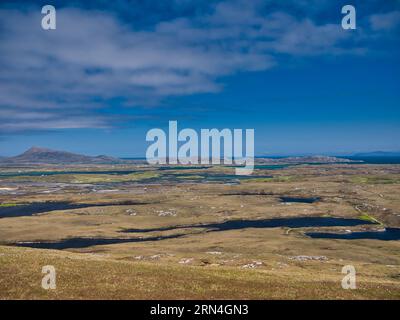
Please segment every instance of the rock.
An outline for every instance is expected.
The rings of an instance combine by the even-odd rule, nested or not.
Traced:
[[[206,254],[216,255],[220,255],[223,253],[219,251],[209,251],[205,253],[208,253]]]
[[[172,211],[173,210],[168,211],[160,210],[155,211],[158,213],[158,216],[175,216],[177,215],[176,212]]]
[[[242,268],[251,269],[259,267],[263,265],[263,263],[259,261],[253,261],[253,262],[242,266]]]
[[[329,259],[325,256],[314,256],[298,255],[300,256],[295,256],[289,257],[289,260],[302,261],[307,261],[311,260],[318,261],[325,261]]]
[[[126,213],[131,216],[135,216],[138,214],[136,212],[131,209],[127,209],[126,212]]]
[[[184,258],[180,260],[179,263],[182,264],[186,264],[190,263],[195,259],[191,258]]]
[[[155,260],[157,260],[161,258],[161,254],[158,254],[150,256],[150,259]]]

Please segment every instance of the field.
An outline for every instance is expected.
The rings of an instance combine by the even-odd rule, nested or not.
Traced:
[[[400,299],[400,242],[398,237],[400,225],[400,165],[334,164],[292,164],[285,166],[259,166],[250,177],[235,177],[233,168],[221,166],[184,168],[174,167],[153,167],[139,164],[68,166],[49,165],[0,168],[0,299],[293,299]],[[57,273],[57,289],[45,290],[41,287],[42,269],[44,265],[53,265]],[[356,270],[356,289],[343,290],[341,282],[344,275],[341,271],[344,265],[353,265]],[[338,239],[313,238],[309,235],[321,232],[332,236],[339,235]],[[384,228],[392,231],[386,239]],[[340,239],[342,235],[355,237],[351,239]]]

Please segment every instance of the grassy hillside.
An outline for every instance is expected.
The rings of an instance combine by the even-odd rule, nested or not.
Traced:
[[[360,277],[357,290],[342,290],[340,283],[341,276],[328,276],[304,271],[290,272],[279,270],[253,270],[232,268],[198,267],[183,265],[158,265],[142,262],[119,261],[98,255],[73,253],[69,252],[9,247],[0,246],[0,299],[7,299],[198,299],[278,299],[282,298],[295,299],[327,299],[400,298],[400,291],[396,279],[382,281],[378,278],[374,279]],[[45,290],[41,288],[41,268],[45,265],[54,265],[57,272],[57,290]]]

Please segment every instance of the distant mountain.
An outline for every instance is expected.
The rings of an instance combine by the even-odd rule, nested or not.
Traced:
[[[340,163],[359,162],[352,160],[348,159],[329,156],[322,156],[316,155],[318,156],[296,156],[292,157],[274,158],[258,158],[256,159],[256,163],[269,163],[273,164],[290,163]]]
[[[288,162],[292,162],[315,163],[340,163],[353,162],[352,160],[341,158],[329,156],[325,156],[317,155],[316,156],[312,156],[294,157],[290,157],[283,159]]]
[[[103,155],[95,156],[89,156],[67,152],[38,147],[33,147],[18,156],[10,157],[0,157],[0,163],[9,165],[28,164],[79,164],[124,163],[146,163],[144,159],[138,160],[130,160],[111,157]],[[274,164],[289,163],[340,163],[353,162],[358,159],[351,160],[342,158],[327,156],[298,156],[294,157],[274,158],[256,158],[256,163]],[[372,155],[377,153],[368,153]]]
[[[400,157],[400,152],[393,152],[377,151],[373,151],[375,152],[371,152],[359,153],[355,154],[354,157]]]
[[[47,164],[85,164],[108,163],[113,163],[122,162],[122,160],[115,158],[102,155],[94,157],[62,151],[48,149],[44,148],[37,147],[33,147],[20,155],[13,157],[4,158],[0,159],[1,163],[16,164],[40,163]]]

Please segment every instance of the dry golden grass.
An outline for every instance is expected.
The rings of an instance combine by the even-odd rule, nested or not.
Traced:
[[[340,285],[340,276],[327,276],[317,272],[312,273],[302,270],[295,272],[248,270],[228,268],[158,265],[141,262],[131,262],[109,259],[94,255],[10,247],[2,246],[0,250],[0,290],[2,299],[300,299],[365,299],[400,298],[399,282],[389,281],[359,279],[357,290],[343,290]],[[57,273],[57,288],[53,290],[44,290],[41,286],[42,273],[41,268],[45,265],[54,265]]]

